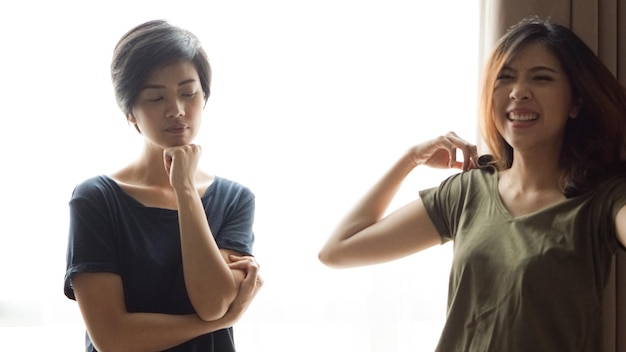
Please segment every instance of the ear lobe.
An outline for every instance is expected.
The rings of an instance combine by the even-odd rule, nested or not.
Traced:
[[[138,126],[137,121],[132,112],[129,112],[127,115],[127,121],[131,124],[133,124],[137,132],[141,134],[141,131]]]
[[[574,119],[578,117],[582,104],[579,98],[572,107],[571,107],[569,115],[570,118]]]

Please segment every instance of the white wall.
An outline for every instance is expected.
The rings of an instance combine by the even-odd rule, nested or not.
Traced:
[[[317,252],[337,221],[398,155],[413,144],[451,130],[474,142],[478,45],[478,3],[473,1],[329,0],[110,1],[104,2],[38,0],[0,5],[0,31],[3,45],[0,56],[1,161],[0,180],[3,209],[0,213],[0,351],[81,350],[84,330],[76,304],[62,295],[68,215],[67,202],[74,185],[88,177],[118,169],[138,151],[140,138],[126,123],[114,102],[108,71],[112,50],[119,37],[134,25],[153,18],[166,18],[195,32],[204,43],[214,70],[212,93],[205,114],[204,130],[198,140],[204,151],[203,168],[246,184],[257,194],[256,249],[266,284],[244,319],[235,328],[240,352],[287,351],[432,351],[444,316],[451,245],[434,248],[394,263],[342,271],[328,269],[317,262]],[[419,189],[437,184],[447,173],[419,169],[405,183],[393,207],[416,197]]]

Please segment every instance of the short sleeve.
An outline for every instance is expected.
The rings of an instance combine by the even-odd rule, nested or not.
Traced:
[[[218,247],[235,251],[248,255],[252,255],[255,238],[253,229],[255,210],[255,196],[249,189],[235,182],[221,178],[215,194],[208,201],[206,209],[207,217],[215,238]]]
[[[440,235],[443,243],[454,240],[454,234],[456,231],[456,223],[462,212],[460,206],[463,201],[459,198],[463,196],[462,177],[464,173],[460,173],[451,176],[445,180],[437,187],[427,189],[420,192],[420,196],[430,218]]]
[[[95,180],[89,180],[75,188],[69,203],[70,213],[69,231],[66,264],[66,271],[64,283],[64,294],[71,299],[75,299],[71,283],[72,274],[83,272],[118,272],[115,247],[111,220],[107,210],[105,197],[102,192],[103,188],[98,186]]]
[[[440,235],[443,243],[454,240],[461,222],[465,219],[474,217],[476,213],[480,212],[491,206],[491,195],[494,177],[492,173],[488,171],[479,169],[475,169],[465,172],[463,172],[452,175],[445,180],[437,187],[427,189],[420,192],[420,196],[430,218]],[[470,202],[475,205],[471,207],[466,206]]]
[[[431,220],[440,235],[442,243],[452,240],[451,232],[447,224],[444,220],[443,214],[443,210],[441,208],[442,204],[439,196],[441,191],[439,187],[435,187],[426,189],[419,192],[420,197]]]
[[[228,249],[243,253],[243,254],[252,255],[252,249],[254,242],[253,222],[254,220],[255,202],[254,198],[251,198],[241,204],[234,213],[229,216],[226,220],[227,221],[219,232],[216,238],[216,242],[220,248]]]
[[[622,176],[618,176],[608,180],[600,186],[594,198],[591,218],[594,220],[595,228],[603,229],[599,233],[606,234],[602,239],[608,244],[610,249],[614,252],[617,248],[626,249],[618,242],[615,226],[615,220],[618,212],[626,203],[626,177]]]

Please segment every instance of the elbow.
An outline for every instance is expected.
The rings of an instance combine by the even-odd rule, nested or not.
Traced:
[[[331,266],[332,261],[332,257],[328,252],[327,250],[323,249],[319,251],[318,256],[318,260],[323,264],[327,266]]]
[[[210,322],[218,320],[224,316],[229,310],[233,302],[239,293],[241,283],[235,276],[232,280],[228,280],[221,283],[194,289],[188,286],[188,295],[198,318],[206,322]]]
[[[362,266],[368,264],[368,254],[360,254],[352,248],[342,243],[334,245],[334,244],[324,246],[318,253],[318,258],[321,263],[330,268],[337,269],[344,269]]]
[[[202,320],[206,322],[210,322],[218,320],[224,316],[228,310],[228,306],[225,307],[221,306],[219,307],[212,307],[209,309],[204,309],[196,310],[196,313],[198,317]]]
[[[221,295],[212,299],[208,299],[203,302],[198,307],[194,307],[196,311],[197,316],[202,320],[208,322],[214,321],[218,320],[224,316],[228,311],[237,294],[237,291],[232,291]]]
[[[333,251],[326,248],[324,248],[318,252],[318,260],[323,264],[328,267],[333,268],[340,268],[342,267],[340,257],[342,257],[338,255]]]

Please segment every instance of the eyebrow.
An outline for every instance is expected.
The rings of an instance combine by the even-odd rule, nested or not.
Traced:
[[[532,73],[534,72],[543,71],[548,71],[554,73],[558,73],[558,71],[551,67],[543,65],[539,65],[537,66],[531,67],[528,71]],[[502,71],[506,70],[511,71],[518,72],[510,66],[506,65],[502,67]]]
[[[163,85],[151,84],[147,84],[142,87],[142,90],[151,89],[164,89],[167,87]],[[178,87],[179,87],[192,83],[197,81],[194,79],[188,79],[178,83]]]

